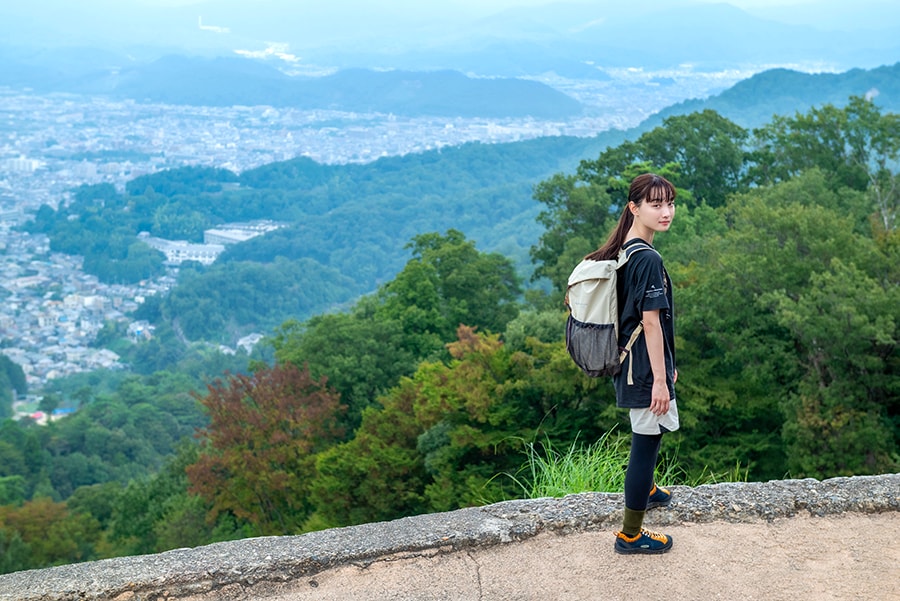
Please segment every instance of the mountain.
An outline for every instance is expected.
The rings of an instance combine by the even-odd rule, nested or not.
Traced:
[[[40,0],[33,3],[4,3],[0,9],[0,86],[94,94],[191,104],[265,104],[288,107],[390,112],[403,115],[565,118],[581,114],[614,114],[647,115],[680,100],[716,93],[749,75],[777,68],[813,73],[875,68],[900,62],[900,3],[883,0],[859,0],[851,6],[832,0],[808,0],[801,7],[775,6],[754,10],[694,0],[636,0],[627,4],[608,0],[525,3],[498,10],[461,0],[435,4],[390,0],[375,4],[352,0],[300,4],[286,0],[207,0],[148,2]]]
[[[900,4],[889,0],[858,0],[851,4],[834,0],[810,0],[801,4],[774,5],[752,11],[728,4],[678,0],[636,0],[627,3],[603,0],[519,4],[498,12],[470,2],[421,3],[402,0],[367,3],[356,0],[333,0],[327,3],[298,3],[292,0],[196,0],[192,2],[122,2],[110,0],[41,0],[27,3],[5,3],[0,9],[0,37],[7,46],[40,49],[83,47],[100,48],[145,61],[176,53],[197,56],[232,56],[238,50],[262,53],[277,61],[275,48],[293,57],[290,66],[308,69],[389,68],[408,70],[455,70],[483,76],[535,76],[551,71],[568,76],[588,77],[600,68],[674,69],[688,64],[701,71],[753,66],[756,71],[777,66],[836,72],[856,67],[869,68],[900,61]]]
[[[0,66],[0,77],[7,85],[30,88],[43,92],[65,92],[87,94],[103,94],[113,97],[173,104],[213,106],[266,105],[304,109],[325,109],[355,112],[376,112],[415,116],[480,117],[525,117],[562,119],[579,115],[584,108],[577,100],[547,85],[535,81],[511,78],[474,78],[449,70],[420,72],[349,69],[321,77],[289,76],[268,63],[237,57],[199,57],[167,56],[149,63],[115,66],[115,56],[105,52],[82,49],[79,53],[40,52],[28,55],[8,51]]]
[[[758,127],[770,121],[775,114],[791,116],[798,112],[802,113],[817,105],[830,104],[841,107],[845,105],[851,96],[870,97],[885,112],[900,112],[900,62],[890,66],[884,66],[869,70],[854,69],[841,73],[827,73],[811,74],[785,69],[773,69],[757,74],[710,98],[685,101],[666,108],[643,122],[636,131],[646,131],[661,124],[664,119],[670,116],[690,113],[707,109],[713,110],[746,128]]]
[[[381,52],[376,48],[314,48],[304,53],[310,60],[322,63],[344,65],[366,61],[377,66],[428,68],[438,64],[468,72],[504,75],[533,75],[549,71],[588,76],[588,65],[595,73],[600,68],[672,69],[687,65],[699,70],[710,71],[742,65],[798,65],[842,67],[879,65],[885,57],[900,58],[900,45],[892,35],[835,31],[826,33],[807,25],[787,24],[754,16],[729,4],[694,4],[677,2],[660,6],[640,3],[626,11],[609,3],[577,4],[555,4],[511,9],[477,22],[470,28],[431,42],[425,52],[416,47],[403,52]],[[834,40],[842,40],[840,52]]]

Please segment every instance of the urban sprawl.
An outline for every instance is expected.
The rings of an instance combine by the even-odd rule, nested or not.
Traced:
[[[111,351],[91,346],[106,321],[123,322],[135,340],[153,335],[149,324],[133,322],[128,315],[150,295],[163,294],[175,283],[174,273],[132,286],[106,285],[81,270],[82,257],[50,252],[47,236],[26,234],[19,229],[43,204],[55,208],[69,202],[73,189],[83,184],[111,183],[121,191],[130,179],[165,169],[193,165],[228,169],[238,173],[269,163],[305,156],[324,164],[374,161],[380,157],[420,152],[472,141],[507,142],[552,135],[588,136],[612,128],[628,128],[673,100],[662,94],[655,97],[644,96],[645,107],[609,106],[602,117],[582,117],[561,123],[528,119],[418,118],[259,106],[208,107],[167,105],[62,94],[39,94],[0,87],[0,342],[0,351],[24,369],[30,392],[39,391],[48,380],[83,371],[119,367],[119,358]],[[269,229],[279,224],[236,224],[206,233],[205,245],[144,237],[147,243],[164,252],[172,266],[187,258],[208,263],[227,245]],[[591,89],[575,87],[569,92],[576,96],[591,96]]]

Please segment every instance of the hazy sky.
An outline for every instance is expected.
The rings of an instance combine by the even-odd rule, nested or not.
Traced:
[[[485,15],[495,13],[511,7],[548,5],[560,1],[573,4],[590,4],[605,3],[587,0],[442,0],[438,3],[422,0],[379,0],[378,6],[411,8],[418,11],[429,10],[440,13],[455,10],[461,10],[474,15]],[[776,7],[802,6],[822,1],[820,0],[681,0],[682,2],[705,3],[727,3],[751,12],[755,10]],[[119,0],[123,4],[142,4],[152,6],[187,6],[207,4],[215,4],[218,0]],[[370,5],[371,0],[339,0],[339,3],[349,5]],[[644,0],[639,4],[672,4],[671,0]],[[264,5],[271,0],[242,0],[247,5],[257,4]],[[297,7],[302,8],[304,0],[298,0]]]
[[[411,19],[485,17],[510,8],[559,4],[611,7],[611,12],[639,12],[690,4],[730,4],[757,16],[798,24],[829,27],[842,27],[851,22],[861,23],[867,21],[877,28],[880,20],[897,11],[884,10],[896,4],[896,0],[747,0],[630,0],[627,4],[620,0],[377,0],[226,0],[32,0],[25,2],[0,0],[0,14],[38,14],[50,20],[56,15],[92,12],[109,16],[129,13],[129,8],[167,8],[207,15],[225,9],[234,14],[237,6],[245,10],[259,7],[259,13],[324,15],[385,14],[398,16],[406,20]],[[872,15],[882,15],[873,20]]]
[[[699,4],[729,4],[767,20],[808,27],[822,31],[865,32],[882,29],[892,36],[900,19],[900,2],[891,0],[689,0],[549,0],[324,0],[0,0],[0,44],[28,44],[36,46],[107,46],[132,52],[139,47],[186,49],[194,51],[234,51],[267,52],[277,43],[282,51],[299,57],[327,47],[353,52],[374,50],[391,53],[438,47],[466,49],[471,40],[532,35],[543,28],[575,31],[602,21],[627,18]],[[561,5],[541,11],[532,10],[493,17],[508,8]]]
[[[448,6],[464,7],[485,12],[494,11],[516,6],[539,5],[552,4],[555,0],[444,0],[437,6]],[[793,5],[802,5],[816,2],[818,0],[692,0],[699,3],[725,3],[746,9],[776,6]],[[134,3],[161,6],[180,6],[202,4],[211,0],[119,0],[123,4]],[[379,5],[421,5],[423,0],[380,0]],[[244,0],[245,4],[264,3],[270,0]],[[566,0],[572,3],[591,3],[591,0]],[[370,0],[361,0],[366,4]],[[303,6],[301,1],[297,6]]]
[[[514,7],[549,5],[557,3],[612,6],[620,9],[624,7],[639,9],[649,7],[667,8],[681,4],[729,4],[742,9],[753,15],[794,24],[805,24],[827,28],[840,28],[850,21],[860,23],[868,20],[877,26],[879,19],[871,19],[872,15],[885,15],[884,7],[891,7],[897,0],[780,0],[631,0],[625,5],[622,0],[378,0],[297,0],[292,6],[300,11],[307,10],[318,12],[329,9],[333,6],[356,7],[368,11],[380,9],[386,12],[404,11],[419,16],[460,16],[483,17]],[[167,6],[172,7],[215,6],[239,0],[117,0],[117,4],[124,5]],[[279,0],[240,0],[243,5],[264,7]],[[79,5],[111,0],[78,0]],[[38,3],[42,0],[31,0]]]

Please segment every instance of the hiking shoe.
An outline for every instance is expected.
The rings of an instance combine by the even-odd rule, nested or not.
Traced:
[[[658,507],[667,506],[671,502],[672,496],[671,492],[667,489],[658,487],[655,484],[649,496],[648,503],[646,509],[650,509]]]
[[[664,534],[657,533],[642,529],[640,533],[634,537],[628,537],[622,532],[617,532],[614,548],[615,552],[622,554],[657,554],[664,553],[670,550],[674,541],[671,536]]]

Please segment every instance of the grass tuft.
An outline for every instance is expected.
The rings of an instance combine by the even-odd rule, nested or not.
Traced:
[[[504,473],[521,492],[523,498],[559,497],[585,492],[623,492],[631,438],[624,436],[616,436],[613,429],[603,434],[594,444],[585,445],[576,439],[563,453],[554,448],[549,440],[539,445],[532,442],[525,443],[526,463],[514,474]],[[664,456],[657,467],[656,482],[663,486],[678,485],[694,486],[723,482],[746,481],[748,471],[737,464],[733,470],[717,474],[705,469],[698,475],[692,476],[678,465],[677,450],[670,455]]]

